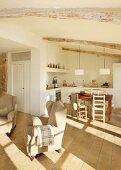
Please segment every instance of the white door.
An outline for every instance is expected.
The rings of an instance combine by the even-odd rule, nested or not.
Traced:
[[[13,62],[12,73],[12,94],[16,96],[17,96],[18,111],[26,112],[29,113],[30,111],[30,62],[15,62],[14,64]]]
[[[113,86],[114,90],[113,94],[114,102],[114,107],[119,108],[121,108],[121,63],[115,63],[113,66]]]
[[[24,94],[25,96],[24,91],[24,64],[13,64],[13,71],[12,69],[13,80],[12,84],[13,90],[13,95],[17,96],[18,111],[20,111],[24,112]]]

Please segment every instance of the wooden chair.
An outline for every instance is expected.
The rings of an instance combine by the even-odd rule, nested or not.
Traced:
[[[92,112],[93,122],[95,119],[102,120],[103,120],[104,124],[105,122],[105,95],[93,95],[93,101]]]
[[[85,117],[87,120],[87,107],[84,103],[84,101],[83,103],[81,99],[79,99],[78,94],[74,94],[76,95],[76,102],[73,103],[73,108],[76,112],[77,110],[77,119],[79,119],[79,117]]]

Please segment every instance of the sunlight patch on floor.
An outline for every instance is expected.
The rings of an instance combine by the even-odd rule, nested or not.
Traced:
[[[117,145],[121,146],[120,144],[121,140],[121,138],[117,137],[115,137],[115,136],[99,130],[97,129],[92,128],[94,127],[87,127],[85,131],[96,136],[106,140],[112,143],[116,143]]]
[[[114,143],[119,146],[121,146],[121,138],[117,137],[114,137]]]
[[[66,169],[73,170],[80,170],[83,164],[83,161],[71,153],[70,152],[64,161],[61,166],[61,169],[65,169],[64,170]]]
[[[112,132],[114,132],[120,134],[121,134],[121,128],[107,123],[105,123],[98,121],[95,120],[95,121],[90,122],[90,124],[95,126],[98,127],[108,130]]]
[[[31,170],[35,168],[37,169],[41,167],[43,169],[45,168],[43,167],[42,166],[38,161],[38,165],[36,161],[36,165],[33,160],[33,162],[32,162],[29,157],[28,157],[20,150],[19,150],[15,144],[11,142],[11,141],[6,134],[0,134],[0,144],[2,148],[4,151],[4,155],[1,156],[5,157],[6,161],[7,163],[7,161],[11,162],[14,166],[14,169],[23,169],[25,168]]]
[[[65,151],[65,149],[63,147],[61,150],[61,153],[56,152],[58,151],[47,152],[43,153],[54,163],[56,163],[58,161]]]
[[[80,169],[83,170],[97,170],[89,165],[90,164],[85,163],[84,163],[82,168]]]
[[[67,119],[67,123],[72,126],[80,129],[84,129],[82,128],[86,125],[83,124],[70,119]]]
[[[107,123],[104,123],[100,121],[94,120],[93,122],[93,120],[89,123],[92,125],[102,128],[106,129],[107,127]]]

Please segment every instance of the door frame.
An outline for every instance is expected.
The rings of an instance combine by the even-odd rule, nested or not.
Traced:
[[[31,61],[30,60],[27,60],[23,61],[12,61],[11,64],[11,93],[13,96],[13,65],[16,64],[24,64],[25,67],[27,65],[25,64],[30,64],[30,68],[31,66]],[[27,92],[25,87],[26,87],[25,73],[25,69],[26,69],[24,66],[24,101],[23,112],[26,112],[26,102],[25,102],[27,97],[26,96]],[[29,72],[29,77],[31,80],[31,72]],[[29,100],[32,100],[31,99],[31,91],[29,94],[30,96]],[[30,101],[29,102],[29,113],[30,111]],[[29,87],[29,92],[31,88],[32,87]]]

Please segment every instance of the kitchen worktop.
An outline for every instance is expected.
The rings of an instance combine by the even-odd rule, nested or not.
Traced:
[[[53,91],[60,89],[79,89],[77,88],[84,89],[106,89],[104,90],[109,89],[113,89],[113,87],[106,87],[108,88],[104,87],[90,87],[76,86],[77,87],[73,86],[75,87],[71,86],[61,86],[63,87],[54,88],[50,88],[46,89],[47,91],[51,90],[55,90]]]
[[[79,93],[80,91],[89,90],[98,90],[96,91],[100,90],[104,91],[108,94],[113,94],[113,88],[109,87],[110,88],[95,87],[88,87],[79,86],[75,87],[65,87],[53,88],[45,89],[47,90],[41,93],[45,93],[42,95],[46,96],[47,100],[53,100],[51,101],[55,100],[56,95],[57,91],[60,91],[61,93],[61,99],[65,104],[67,101],[67,99],[70,94],[75,93]]]

